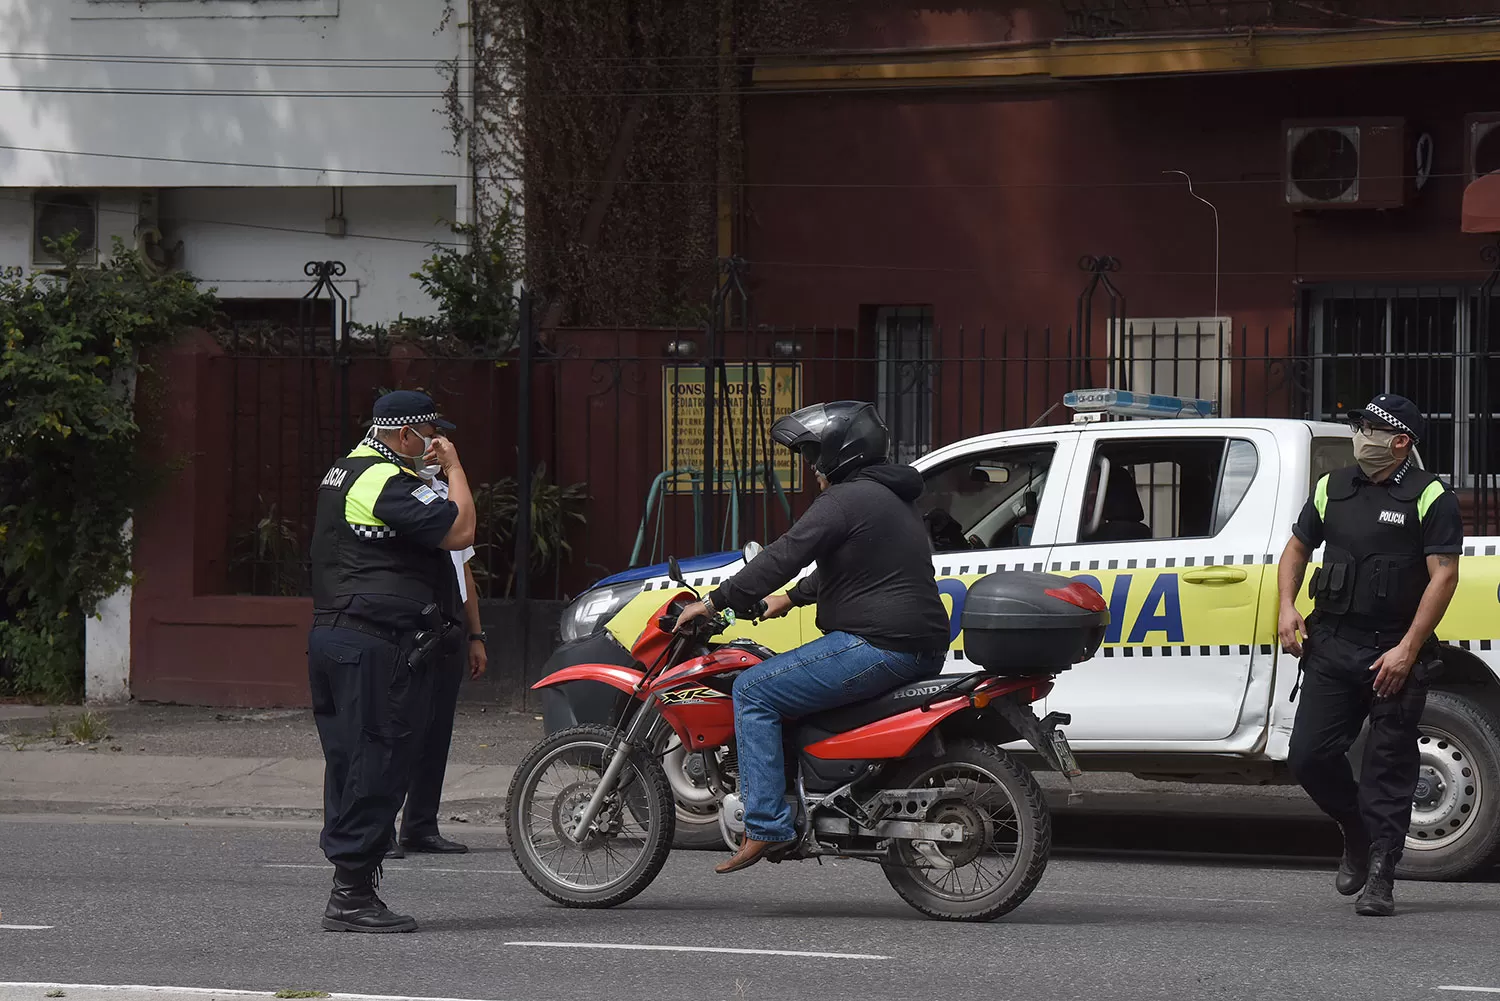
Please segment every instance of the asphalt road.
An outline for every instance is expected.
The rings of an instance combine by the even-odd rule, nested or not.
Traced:
[[[1444,986],[1500,988],[1500,883],[1399,885],[1395,919],[1357,918],[1349,901],[1332,893],[1330,869],[1270,860],[1219,865],[1124,858],[1055,858],[1034,897],[1006,918],[984,926],[927,921],[899,900],[876,868],[856,862],[767,865],[729,877],[713,875],[711,853],[676,853],[655,885],[631,903],[606,913],[553,906],[523,881],[495,829],[466,830],[477,852],[459,857],[421,857],[389,863],[381,894],[422,922],[416,935],[370,936],[324,933],[317,924],[331,877],[307,824],[243,825],[227,822],[126,822],[40,817],[0,820],[0,1000],[43,998],[46,988],[16,984],[152,985],[265,991],[303,989],[385,995],[486,999],[790,999],[985,998],[989,999],[1442,998]],[[122,996],[69,987],[73,1001]],[[675,950],[681,947],[765,950],[765,954]],[[777,953],[837,953],[826,958]]]

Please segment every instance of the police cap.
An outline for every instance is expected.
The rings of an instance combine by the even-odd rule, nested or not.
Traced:
[[[384,394],[374,403],[371,425],[377,428],[390,428],[413,427],[425,424],[431,424],[442,430],[455,430],[456,424],[442,418],[433,399],[426,393],[410,390],[399,390]]]
[[[1363,420],[1376,427],[1408,435],[1415,443],[1420,441],[1425,431],[1425,421],[1416,404],[1404,397],[1393,394],[1380,394],[1364,407],[1351,413],[1351,419]]]

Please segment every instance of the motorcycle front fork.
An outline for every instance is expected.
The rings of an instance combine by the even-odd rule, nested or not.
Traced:
[[[609,797],[618,786],[620,778],[632,755],[642,747],[651,747],[665,721],[657,709],[656,700],[652,697],[642,704],[631,717],[623,732],[617,729],[612,746],[613,752],[600,779],[571,834],[575,842],[581,842],[587,836]]]

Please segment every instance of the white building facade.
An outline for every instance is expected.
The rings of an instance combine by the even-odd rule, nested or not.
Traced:
[[[314,284],[304,270],[308,262],[337,260],[346,266],[336,285],[347,299],[350,322],[376,324],[434,313],[434,304],[411,276],[440,244],[454,244],[452,225],[470,222],[473,186],[462,128],[472,114],[468,68],[472,58],[467,0],[0,0],[0,274],[20,275],[55,264],[43,238],[77,230],[85,260],[107,258],[117,237],[161,268],[185,270],[213,289],[240,320],[286,312],[277,306],[302,297]],[[90,701],[121,701],[130,698],[130,592],[128,588],[106,601],[88,627],[85,688]]]
[[[115,236],[165,267],[187,270],[227,301],[300,298],[311,286],[303,268],[308,261],[339,260],[348,268],[338,287],[349,298],[350,320],[371,325],[433,312],[432,303],[411,276],[439,243],[454,243],[450,225],[469,221],[472,174],[445,95],[459,73],[458,115],[465,116],[469,46],[464,3],[450,14],[439,0],[0,0],[5,41],[0,56],[0,272],[16,274],[51,263],[42,237],[77,229],[83,246],[107,256]]]

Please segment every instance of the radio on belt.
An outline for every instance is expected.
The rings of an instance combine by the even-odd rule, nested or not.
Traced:
[[[1115,389],[1102,388],[1067,392],[1062,404],[1075,412],[1073,420],[1075,424],[1096,422],[1108,415],[1122,417],[1180,418],[1206,418],[1215,415],[1216,407],[1215,401],[1162,395],[1136,393]]]

